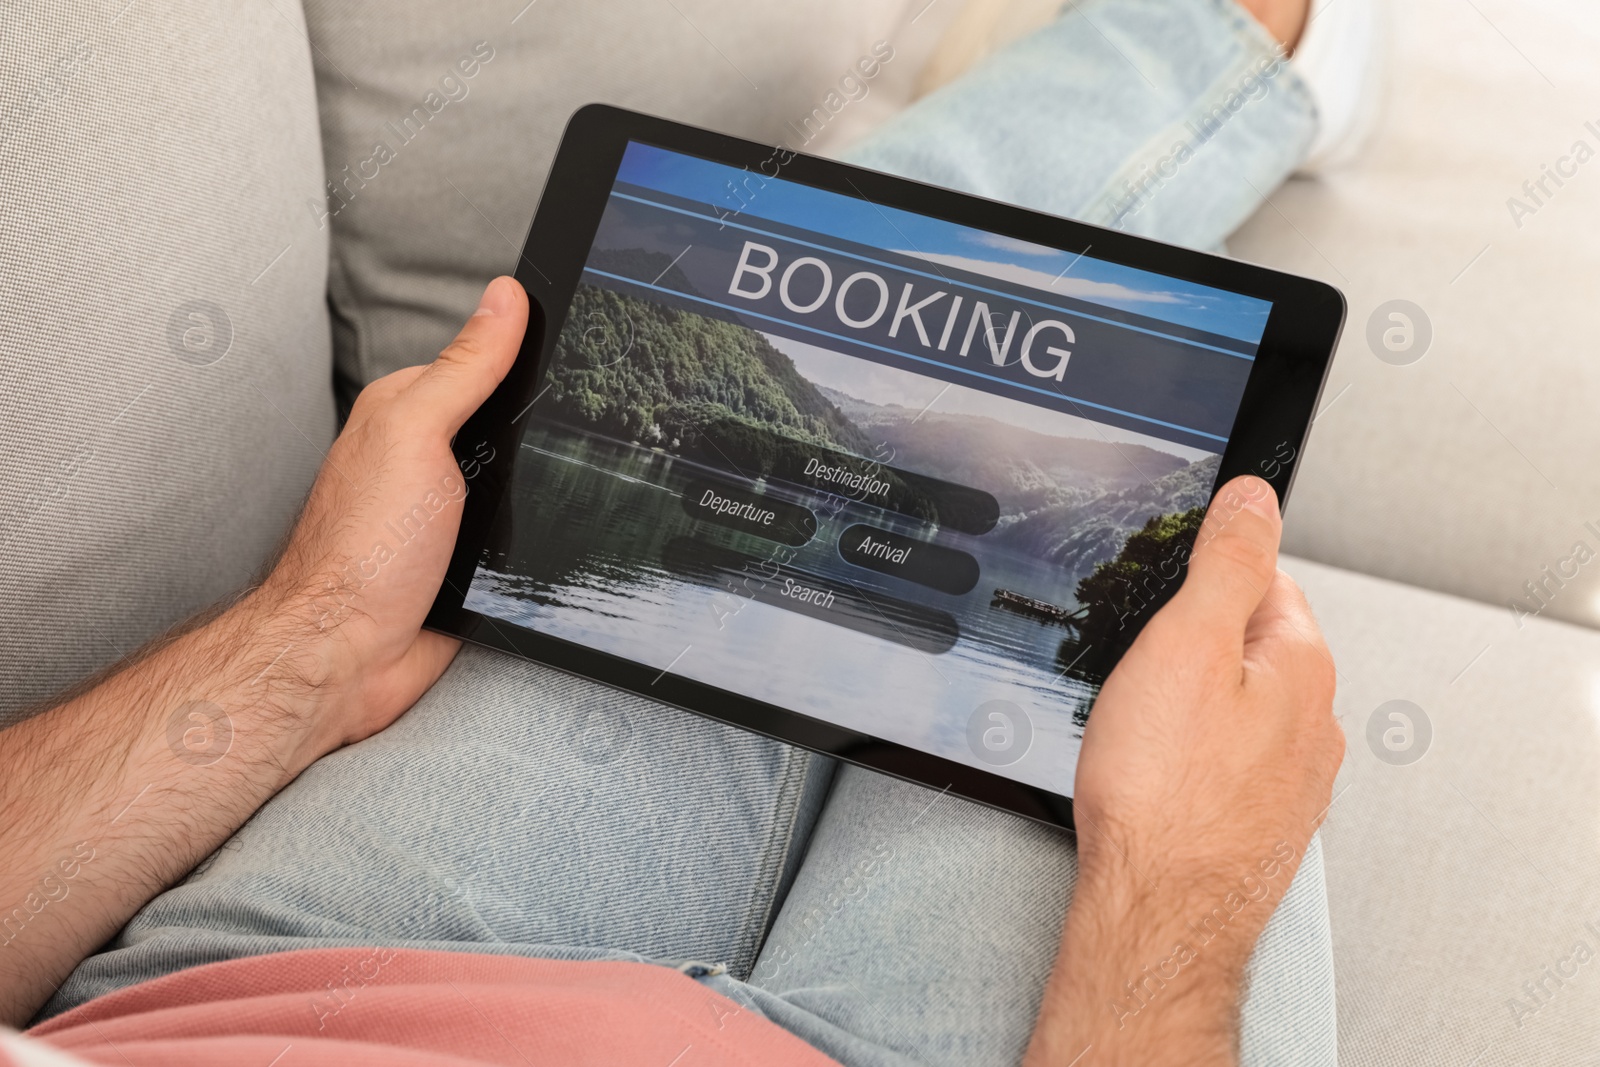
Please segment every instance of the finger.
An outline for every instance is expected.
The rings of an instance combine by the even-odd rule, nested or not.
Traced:
[[[457,336],[433,363],[424,368],[407,389],[407,394],[424,413],[423,418],[433,418],[451,436],[484,401],[510,369],[520,347],[528,318],[528,300],[521,286],[512,278],[505,276],[494,279],[485,290],[478,307]]]
[[[1212,502],[1192,550],[1187,576],[1172,604],[1177,612],[1203,620],[1208,628],[1242,644],[1247,625],[1274,580],[1282,523],[1274,490],[1262,479],[1246,475],[1227,483]]]

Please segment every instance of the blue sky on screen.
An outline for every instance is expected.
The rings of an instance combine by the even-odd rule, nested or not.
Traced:
[[[734,221],[756,226],[756,219],[766,219],[1083,300],[1254,343],[1261,339],[1271,306],[1269,302],[1019,240],[781,179],[759,182],[760,174],[632,141],[618,171],[618,180],[707,204]]]

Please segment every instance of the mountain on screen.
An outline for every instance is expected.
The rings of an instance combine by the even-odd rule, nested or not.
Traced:
[[[1020,516],[1051,506],[1078,503],[1103,491],[1153,481],[1185,466],[1183,458],[1146,446],[1084,437],[1067,437],[1041,433],[985,416],[945,413],[902,406],[874,404],[824,386],[819,391],[871,439],[892,448],[895,465],[986,490],[998,498],[1004,515]]]
[[[1153,518],[1185,512],[1207,503],[1220,466],[1220,457],[1209,457],[1184,466],[1150,482],[1143,482],[1086,496],[1080,500],[1040,509],[1006,525],[995,534],[1008,546],[1061,567],[1078,576],[1087,575],[1096,562],[1114,557],[1133,534]]]
[[[577,289],[551,365],[547,411],[553,419],[612,437],[670,449],[693,437],[699,428],[732,419],[833,448],[861,452],[869,445],[858,429],[758,332],[738,325],[670,308],[583,283]],[[609,253],[604,269],[648,280],[672,269],[666,256],[633,251]]]
[[[869,438],[892,446],[895,465],[990,491],[1001,504],[1002,523],[990,537],[1021,553],[1057,565],[1074,578],[1086,577],[1098,562],[1114,558],[1131,536],[1153,518],[1182,512],[1206,504],[1221,461],[1215,456],[1192,463],[1159,449],[1131,443],[1043,434],[983,416],[929,412],[901,406],[874,404],[824,386],[820,391]]]

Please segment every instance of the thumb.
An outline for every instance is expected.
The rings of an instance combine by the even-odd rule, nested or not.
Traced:
[[[1207,629],[1225,634],[1230,641],[1242,645],[1246,625],[1272,585],[1276,572],[1282,522],[1275,490],[1261,478],[1244,475],[1226,484],[1210,505],[1192,551],[1185,581],[1173,601],[1174,609],[1193,616]]]
[[[434,419],[452,437],[469,416],[484,402],[508,372],[519,351],[528,320],[528,298],[519,283],[508,275],[495,278],[484,291],[477,309],[453,341],[412,382],[406,392],[425,413],[424,417]]]

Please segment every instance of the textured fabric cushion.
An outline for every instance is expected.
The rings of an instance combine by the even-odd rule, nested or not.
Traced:
[[[1307,589],[1340,670],[1336,711],[1342,716],[1349,747],[1323,834],[1334,949],[1341,1062],[1346,1067],[1593,1063],[1600,1038],[1600,635],[1583,627],[1536,618],[1519,630],[1503,609],[1299,560],[1286,560],[1286,569]],[[1380,714],[1376,741],[1368,742],[1369,719],[1391,699],[1414,702],[1431,725],[1431,741],[1414,711],[1409,750],[1402,732],[1384,744],[1382,732],[1404,724]],[[1393,762],[1421,751],[1415,763]]]
[[[1600,270],[1600,158],[1577,165],[1576,141],[1600,155],[1599,9],[1584,0],[1545,0],[1529,5],[1479,4],[1479,12],[1450,0],[1390,3],[1396,25],[1392,104],[1370,152],[1350,169],[1283,188],[1229,244],[1236,255],[1330,280],[1350,296],[1350,317],[1288,515],[1288,545],[1297,555],[1493,603],[1510,618],[1510,600],[1530,601],[1525,588],[1584,541],[1600,561],[1600,538],[1583,524],[1600,519],[1600,464],[1595,463],[1600,366],[1594,355],[1593,292]],[[1398,367],[1377,359],[1367,340],[1368,322],[1381,305],[1397,298],[1418,304],[1431,322],[1432,345],[1418,363]],[[1544,615],[1593,626],[1600,623],[1600,563],[1592,562],[1549,584]],[[1537,211],[1514,218],[1507,202],[1513,197]],[[1536,206],[1522,185],[1545,181]]]
[[[449,341],[490,276],[513,269],[560,135],[572,111],[599,100],[798,148],[797,128],[880,39],[889,42],[896,55],[857,99],[813,129],[841,128],[866,113],[881,114],[885,97],[905,97],[918,54],[925,54],[946,13],[937,7],[911,25],[922,4],[899,0],[839,0],[739,8],[736,18],[712,0],[641,4],[492,3],[359,3],[312,0],[306,6],[315,53],[329,184],[326,224],[333,236],[333,303],[339,371],[347,391],[399,367],[425,361]]]
[[[326,240],[303,207],[323,184],[311,66],[298,5],[259,0],[221,6],[196,0],[155,4],[25,4],[0,36],[0,376],[0,723],[244,583],[290,522],[332,433],[330,348],[325,300]]]

